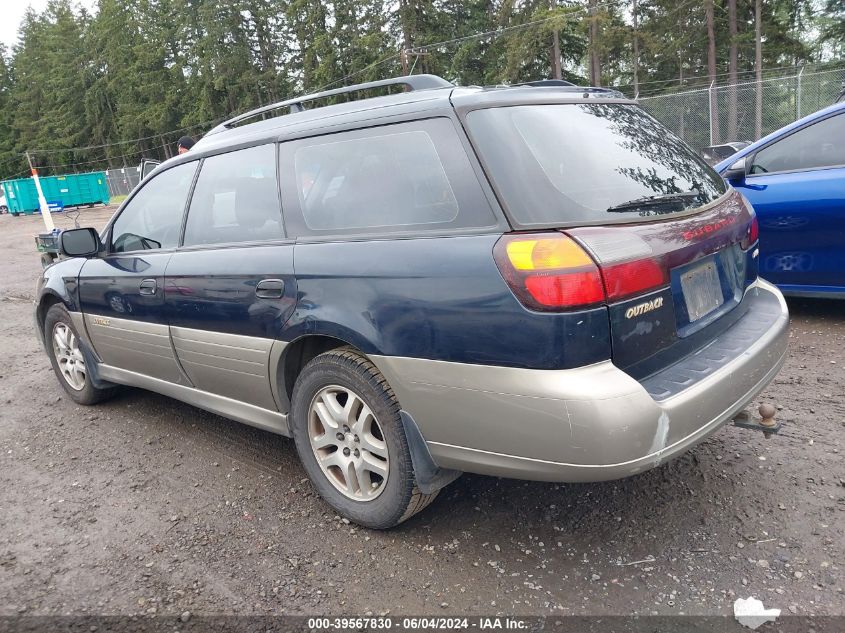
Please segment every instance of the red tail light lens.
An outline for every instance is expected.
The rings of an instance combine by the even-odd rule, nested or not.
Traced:
[[[615,301],[667,285],[668,279],[666,270],[658,261],[651,259],[639,260],[602,267],[602,275],[604,279],[606,293],[609,301]]]
[[[754,215],[748,229],[747,237],[741,241],[741,246],[745,251],[759,239],[759,223],[756,215]]]
[[[608,302],[615,302],[652,291],[669,284],[668,271],[662,259],[655,256],[647,241],[632,233],[608,228],[585,228],[573,230],[573,235],[588,250],[599,265]]]
[[[533,234],[511,234],[503,236],[494,247],[494,258],[503,277],[519,300],[527,307],[537,310],[550,311],[559,311],[582,308],[602,303],[605,299],[604,287],[598,268],[586,251],[572,239],[560,233],[537,233]]]
[[[601,284],[600,278],[596,272],[586,271],[561,274],[527,276],[524,281],[526,289],[537,302],[544,307],[551,308],[582,307],[599,303],[605,299]]]

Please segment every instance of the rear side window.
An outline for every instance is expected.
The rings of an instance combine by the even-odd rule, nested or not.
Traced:
[[[296,192],[299,214],[288,221],[292,231],[307,235],[347,233],[385,233],[446,228],[483,227],[494,225],[496,221],[449,119],[435,119],[341,133],[282,144],[281,169],[283,174],[293,174],[292,190]]]
[[[275,145],[264,145],[205,158],[191,200],[183,244],[186,246],[271,240],[283,237],[276,173]]]
[[[510,213],[519,225],[551,227],[579,223],[605,223],[680,212],[711,202],[727,191],[724,182],[691,148],[637,106],[622,104],[577,103],[492,108],[470,112],[467,119],[471,135]]]
[[[840,114],[823,120],[801,129],[778,141],[760,150],[754,157],[751,169],[751,174],[762,174],[773,172],[815,169],[834,166],[845,165],[845,115]]]

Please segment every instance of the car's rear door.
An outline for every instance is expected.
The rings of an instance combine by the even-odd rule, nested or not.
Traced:
[[[196,388],[271,410],[277,409],[271,384],[270,360],[275,341],[296,304],[296,283],[293,273],[293,244],[284,237],[278,190],[275,145],[267,144],[204,158],[190,204],[181,245],[169,262],[166,272],[166,302],[174,348],[181,366]]]
[[[106,257],[87,259],[79,275],[79,296],[87,330],[96,352],[106,365],[178,384],[187,383],[176,361],[170,341],[165,304],[164,272],[178,244],[185,208],[198,163],[193,161],[175,166],[142,183],[123,208],[108,230],[109,251]]]
[[[749,175],[743,181],[731,183],[751,201],[759,217],[761,238],[760,274],[789,292],[803,292],[845,290],[845,113],[836,113],[799,129],[765,146],[752,156]]]

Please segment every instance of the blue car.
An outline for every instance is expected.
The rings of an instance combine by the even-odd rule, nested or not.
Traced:
[[[74,402],[90,406],[124,385],[153,391],[293,439],[307,476],[335,511],[364,526],[387,529],[417,513],[462,472],[548,481],[600,481],[638,474],[687,451],[734,418],[776,375],[786,356],[788,311],[780,291],[757,276],[757,224],[750,206],[686,145],[631,101],[605,89],[541,84],[509,87],[459,88],[436,76],[417,75],[324,92],[272,105],[232,119],[209,132],[192,150],[160,165],[135,188],[102,233],[85,227],[60,234],[61,260],[44,271],[38,283],[35,320],[60,385]],[[400,86],[400,93],[319,106],[326,98]]]
[[[845,103],[837,103],[791,124],[763,138],[716,165],[716,170],[751,203],[758,215],[760,236],[759,274],[779,287],[784,294],[796,296],[845,298]]]

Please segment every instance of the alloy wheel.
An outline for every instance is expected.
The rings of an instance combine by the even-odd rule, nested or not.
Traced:
[[[87,374],[84,358],[78,344],[78,339],[71,329],[64,323],[57,322],[53,330],[53,350],[61,375],[70,387],[78,392],[84,388]]]
[[[390,467],[388,449],[381,427],[375,415],[359,395],[345,387],[334,385],[321,389],[312,400],[308,414],[308,435],[314,455],[321,469],[333,486],[348,498],[359,501],[371,501],[381,494],[387,482]]]

